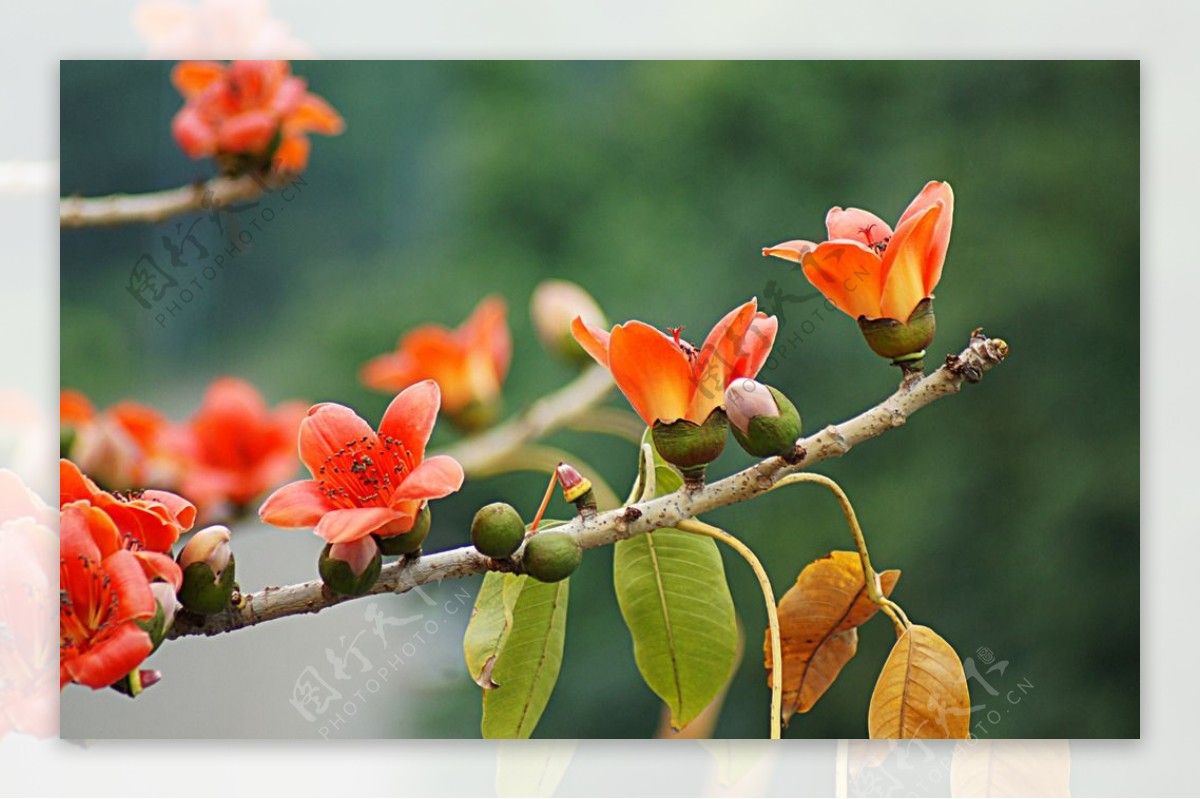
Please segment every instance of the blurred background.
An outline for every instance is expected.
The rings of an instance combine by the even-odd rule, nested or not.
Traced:
[[[542,353],[527,318],[528,294],[545,277],[568,278],[590,289],[614,322],[636,317],[661,327],[686,324],[694,341],[732,306],[754,295],[782,321],[776,364],[762,375],[797,402],[809,431],[856,414],[895,389],[897,371],[869,351],[850,318],[769,294],[810,295],[803,277],[758,250],[787,238],[822,238],[827,207],[854,204],[894,221],[927,179],[949,180],[956,194],[954,231],[937,305],[939,324],[931,361],[962,348],[977,325],[1010,341],[1011,359],[978,386],[916,415],[906,426],[817,469],[838,479],[855,502],[878,567],[904,570],[894,596],[915,621],[933,626],[979,671],[971,683],[976,735],[989,738],[1138,737],[1138,532],[1139,72],[1136,62],[531,63],[297,62],[292,66],[348,120],[341,138],[315,138],[304,185],[287,203],[276,194],[219,225],[205,213],[148,226],[63,231],[61,242],[61,381],[103,406],[131,397],[181,418],[195,410],[205,386],[219,374],[245,377],[274,402],[295,398],[341,401],[376,421],[389,399],[357,385],[357,367],[421,321],[458,325],[485,293],[507,299],[516,348],[504,395],[510,413],[570,380],[573,372]],[[369,600],[212,639],[172,641],[150,659],[165,680],[134,702],[112,692],[71,688],[62,695],[63,737],[473,737],[479,734],[480,696],[461,659],[461,638],[478,580],[378,600],[377,612],[410,622],[384,646],[365,617]],[[188,161],[171,139],[168,124],[182,103],[169,82],[170,63],[62,62],[61,73],[61,191],[89,195],[162,189],[211,176],[211,163]],[[647,737],[661,724],[661,703],[641,681],[612,590],[610,549],[589,551],[573,581],[564,666],[536,737]],[[752,544],[781,595],[806,562],[852,544],[835,501],[818,487],[798,487],[708,516]],[[253,242],[164,323],[125,291],[131,266],[146,252],[170,269],[163,241],[191,232],[213,252],[227,247],[230,230],[251,230]],[[787,737],[864,737],[870,690],[893,639],[885,620],[862,629],[858,654],[811,713],[793,718]],[[748,567],[726,557],[747,648],[714,733],[718,737],[763,737],[768,696],[760,655],[765,613]],[[319,540],[303,532],[266,529],[250,519],[236,529],[239,581],[248,590],[314,578]],[[528,473],[474,481],[437,506],[428,551],[463,545],[474,509],[500,497],[531,514],[545,486],[544,476]],[[560,431],[548,442],[580,454],[623,493],[637,471],[632,446],[616,438]],[[309,718],[289,701],[310,668],[341,691],[343,713]],[[331,679],[331,659],[356,646],[348,681]],[[712,471],[723,475],[750,462],[732,445]],[[443,424],[434,445],[454,440]]]

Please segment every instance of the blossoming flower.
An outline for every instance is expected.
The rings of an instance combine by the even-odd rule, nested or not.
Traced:
[[[396,392],[425,379],[434,380],[441,389],[443,410],[459,426],[470,429],[480,426],[493,418],[498,407],[499,394],[511,360],[512,341],[507,322],[507,306],[501,298],[493,296],[483,299],[462,326],[453,331],[436,324],[426,324],[409,331],[400,340],[396,351],[379,356],[366,363],[361,370],[360,379],[366,387],[385,392]]]
[[[154,617],[157,605],[148,580],[135,556],[122,546],[122,533],[108,514],[85,501],[64,504],[60,517],[60,688],[72,681],[93,688],[107,687],[131,672],[151,653],[152,639],[138,624]]]
[[[646,424],[669,423],[682,419],[701,425],[722,402],[725,390],[734,379],[756,376],[770,353],[778,328],[778,319],[757,311],[757,301],[753,299],[729,313],[714,327],[698,350],[681,338],[677,329],[668,334],[639,321],[630,321],[607,332],[578,318],[572,323],[572,331],[577,341],[596,361],[610,370],[617,385]]]
[[[384,539],[409,533],[426,502],[458,491],[465,477],[459,463],[447,455],[425,458],[425,449],[439,410],[440,392],[437,384],[427,379],[404,390],[390,403],[376,432],[350,408],[333,403],[315,404],[301,424],[299,436],[299,456],[314,477],[288,484],[271,494],[258,513],[264,522],[283,528],[315,528],[313,532],[331,544],[357,543],[369,550],[374,544],[371,534]],[[352,559],[353,554],[339,548],[341,555]]]
[[[344,121],[324,99],[307,91],[306,80],[292,75],[288,61],[236,61],[229,65],[208,61],[186,61],[176,65],[171,79],[186,101],[172,122],[172,132],[179,146],[192,158],[217,157],[226,171],[241,171],[240,166],[262,167],[270,163],[277,171],[298,173],[306,167],[311,146],[306,134],[338,135],[345,129]]]
[[[200,409],[172,435],[173,443],[183,462],[180,491],[199,506],[203,514],[209,516],[225,502],[242,506],[268,490],[285,483],[295,472],[294,448],[300,424],[306,413],[304,403],[289,402],[270,409],[262,397],[249,383],[227,376],[214,381],[206,392]]]
[[[148,490],[125,496],[116,495],[101,489],[70,461],[63,458],[60,462],[60,509],[72,503],[85,502],[110,517],[119,533],[123,548],[133,553],[148,577],[162,579],[179,587],[181,576],[178,568],[170,557],[171,549],[182,532],[191,528],[196,518],[196,507],[175,493],[158,490]]]

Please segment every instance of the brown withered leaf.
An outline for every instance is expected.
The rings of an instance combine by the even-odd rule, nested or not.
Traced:
[[[856,552],[835,551],[808,564],[778,604],[783,662],[783,718],[785,722],[796,712],[807,712],[831,685],[857,648],[857,627],[866,622],[879,608],[867,597],[860,558]],[[885,596],[891,593],[900,575],[898,569],[879,573],[881,587]],[[769,630],[764,645],[765,666],[768,672],[768,685],[774,685]]]
[[[868,720],[869,737],[873,739],[914,739],[968,738],[970,705],[967,681],[959,658],[951,646],[930,628],[914,624],[898,639],[882,669],[871,698]]]

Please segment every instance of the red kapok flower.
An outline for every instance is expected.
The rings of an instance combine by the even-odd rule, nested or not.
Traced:
[[[763,253],[801,264],[806,277],[831,302],[853,318],[908,320],[922,300],[929,298],[940,279],[951,232],[953,213],[953,191],[948,183],[933,181],[928,183],[902,214],[895,230],[873,213],[859,209],[834,207],[827,213],[826,222],[829,240],[819,244],[802,240],[793,240],[763,249]]]
[[[284,403],[271,410],[254,387],[242,380],[226,377],[214,381],[207,390],[200,408],[192,418],[178,429],[177,443],[185,464],[179,490],[207,513],[226,502],[243,505],[269,490],[286,482],[296,471],[294,455],[297,432],[306,412],[305,404],[294,402]]]
[[[157,606],[147,578],[134,554],[123,548],[122,534],[108,514],[84,501],[67,503],[60,511],[60,688],[72,681],[96,689],[109,686],[134,670],[152,651],[151,637],[136,622],[154,618]]]
[[[195,521],[196,509],[190,502],[171,492],[156,490],[146,490],[124,497],[102,490],[71,461],[62,458],[60,462],[60,508],[74,502],[85,501],[110,516],[122,536],[127,539],[126,548],[139,551],[143,550],[155,553],[168,553],[182,532],[191,528]]]
[[[293,173],[303,171],[307,163],[310,146],[306,134],[339,135],[344,129],[344,121],[324,99],[307,91],[306,81],[291,74],[288,61],[236,61],[229,65],[208,61],[186,61],[178,64],[172,72],[172,81],[185,99],[185,104],[172,121],[172,131],[178,144],[192,158],[232,156],[243,156],[259,167],[271,162],[277,171]]]
[[[404,390],[390,403],[376,432],[350,408],[330,402],[313,406],[299,428],[299,456],[314,478],[288,484],[271,494],[258,513],[264,522],[283,528],[309,528],[331,544],[358,542],[373,534],[382,538],[410,532],[419,513],[426,501],[444,497],[460,489],[464,476],[461,465],[445,454],[426,458],[424,450],[435,423],[440,403],[439,385],[428,379]]]
[[[735,379],[756,376],[769,355],[778,329],[778,319],[757,311],[757,302],[753,299],[729,313],[714,327],[698,351],[680,337],[678,329],[668,335],[640,321],[630,321],[607,332],[576,318],[571,329],[577,341],[596,361],[610,370],[616,383],[643,421],[652,426],[657,421],[668,423],[683,419],[702,425],[713,410],[722,405],[725,389]]]
[[[360,380],[369,388],[390,393],[399,391],[422,380],[435,380],[441,389],[444,410],[458,424],[470,428],[488,420],[494,415],[501,387],[510,363],[512,344],[508,326],[506,303],[496,295],[484,299],[458,329],[451,331],[440,325],[428,324],[413,329],[401,338],[396,351],[377,357],[366,363],[360,371]]]

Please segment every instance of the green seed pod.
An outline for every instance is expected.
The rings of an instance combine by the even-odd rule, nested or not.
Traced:
[[[519,547],[524,539],[525,527],[520,515],[511,505],[501,502],[495,502],[482,508],[476,513],[471,526],[472,543],[483,554],[493,558],[506,558],[512,555]]]
[[[324,583],[335,592],[349,596],[359,596],[367,593],[377,581],[382,568],[382,557],[378,547],[370,537],[360,542],[342,545],[327,544],[322,551],[318,562],[319,572]]]
[[[387,556],[409,555],[418,551],[429,534],[431,523],[431,512],[427,503],[418,514],[411,530],[405,533],[394,535],[373,537],[382,555]]]
[[[566,533],[550,531],[534,535],[527,543],[522,558],[522,562],[526,574],[542,582],[551,583],[560,581],[570,576],[580,564],[582,557],[582,550],[574,537]]]
[[[932,298],[926,298],[919,303],[905,322],[889,318],[875,319],[859,318],[858,322],[865,339],[872,350],[882,357],[889,358],[898,363],[922,357],[925,350],[932,341],[936,331],[936,320],[933,307]]]
[[[783,394],[776,389],[747,378],[735,381],[727,390],[725,396],[727,411],[734,437],[746,452],[757,457],[786,456],[794,452],[795,442],[801,432],[801,417],[792,402]]]

